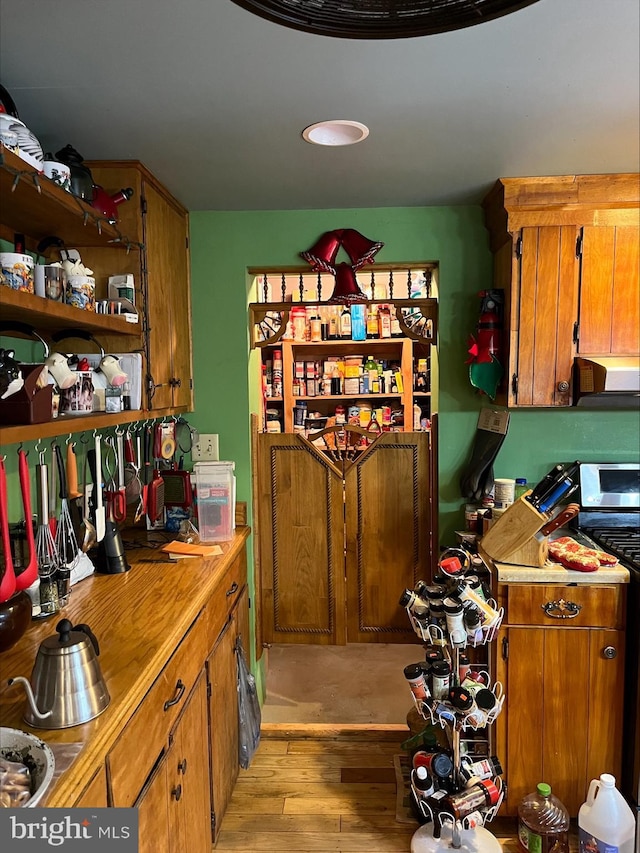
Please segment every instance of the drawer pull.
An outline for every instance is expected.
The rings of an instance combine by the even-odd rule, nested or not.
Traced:
[[[164,706],[164,710],[165,712],[171,707],[177,704],[181,699],[185,691],[185,686],[183,682],[179,679],[176,684],[176,691],[173,698],[171,700],[165,701]]]
[[[171,790],[171,797],[176,800],[176,802],[180,800],[182,793],[182,788],[181,784],[179,784]]]
[[[185,757],[183,760],[178,763],[178,772],[182,774],[186,774],[187,766],[187,760]]]
[[[238,583],[234,581],[232,585],[226,593],[227,598],[228,597],[234,594],[238,589]]]
[[[548,602],[540,606],[548,617],[560,619],[568,619],[575,618],[579,613],[583,605],[562,599]]]

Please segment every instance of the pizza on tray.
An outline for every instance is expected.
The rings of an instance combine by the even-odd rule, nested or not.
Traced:
[[[617,558],[603,551],[589,548],[582,545],[571,537],[565,536],[549,542],[549,557],[569,569],[585,572],[592,572],[597,570],[602,566],[612,566],[617,564]]]

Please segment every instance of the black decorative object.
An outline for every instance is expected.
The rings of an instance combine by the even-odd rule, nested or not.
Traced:
[[[423,36],[465,28],[503,16],[533,4],[536,0],[366,0],[258,0],[232,0],[238,5],[270,21],[302,31],[328,36],[357,39],[387,39]]]

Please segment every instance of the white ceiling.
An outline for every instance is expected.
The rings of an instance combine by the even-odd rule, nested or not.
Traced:
[[[266,21],[224,0],[0,0],[0,80],[12,95],[22,119],[50,151],[71,143],[87,159],[139,159],[191,210],[293,209],[404,206],[476,203],[497,177],[639,171],[640,29],[638,0],[543,0],[505,17],[451,33],[391,41],[347,40],[307,34]],[[370,127],[370,136],[361,144],[343,148],[319,148],[302,141],[304,127],[321,119],[359,120]]]

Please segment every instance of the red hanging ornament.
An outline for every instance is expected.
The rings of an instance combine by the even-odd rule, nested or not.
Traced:
[[[367,297],[360,289],[355,274],[365,264],[372,263],[375,255],[384,244],[380,242],[372,241],[353,229],[339,229],[329,232],[325,232],[317,241],[312,248],[299,254],[311,265],[313,270],[332,274],[335,278],[334,290],[328,302],[341,304],[367,301]],[[343,247],[352,263],[341,262],[336,265],[335,261],[340,247]]]

